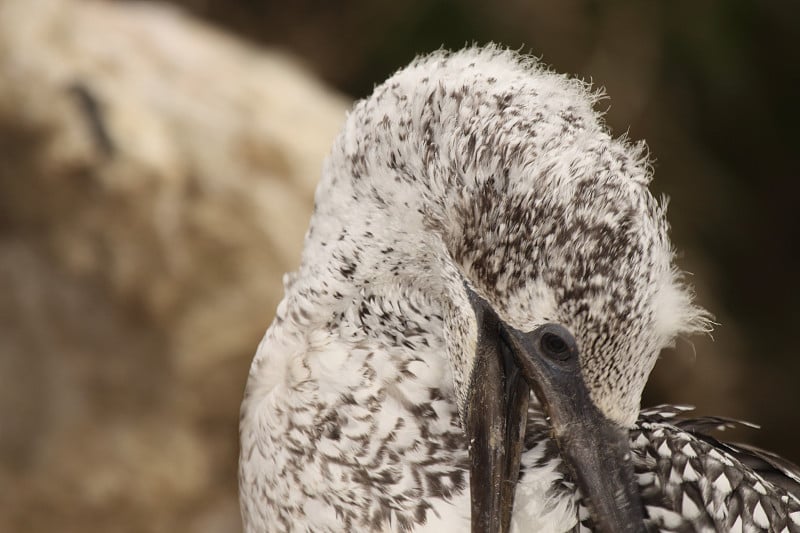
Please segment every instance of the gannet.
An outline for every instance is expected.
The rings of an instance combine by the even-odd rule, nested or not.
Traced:
[[[796,466],[762,451],[719,442],[702,431],[724,419],[681,420],[679,406],[640,411],[641,394],[660,351],[682,336],[709,330],[709,315],[693,303],[693,294],[676,267],[663,205],[647,189],[652,176],[645,145],[612,136],[594,106],[599,97],[586,83],[552,72],[535,59],[494,46],[428,54],[396,73],[353,107],[325,162],[299,270],[284,277],[285,294],[252,362],[241,411],[240,497],[245,533],[289,531],[516,532],[611,531],[800,531],[800,480]]]

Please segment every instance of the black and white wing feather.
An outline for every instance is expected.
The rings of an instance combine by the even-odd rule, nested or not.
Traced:
[[[750,446],[720,442],[706,433],[710,430],[735,425],[737,421],[717,417],[681,419],[676,416],[689,409],[684,407],[660,406],[642,412],[631,437],[635,466],[647,515],[654,529],[663,531],[800,532],[800,468],[775,455]]]

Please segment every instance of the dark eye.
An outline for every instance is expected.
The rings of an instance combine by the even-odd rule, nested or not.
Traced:
[[[561,359],[568,355],[569,347],[567,343],[563,338],[556,334],[548,332],[543,335],[541,339],[541,346],[545,353],[550,356]]]

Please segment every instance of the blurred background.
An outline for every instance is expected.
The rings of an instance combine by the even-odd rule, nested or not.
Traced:
[[[717,317],[714,339],[698,337],[663,353],[646,392],[644,406],[664,402],[693,403],[698,412],[750,419],[763,427],[725,436],[776,451],[800,462],[800,362],[795,338],[800,327],[798,179],[800,50],[800,5],[796,2],[729,0],[658,2],[569,0],[482,2],[476,0],[336,1],[176,0],[168,3],[74,0],[0,0],[0,531],[125,532],[234,532],[240,529],[236,491],[238,406],[252,355],[281,295],[280,275],[297,264],[321,162],[351,103],[421,52],[492,41],[534,53],[555,68],[604,86],[610,98],[600,104],[613,131],[649,142],[656,173],[653,190],[670,196],[670,216],[681,267],[692,273],[699,301]]]

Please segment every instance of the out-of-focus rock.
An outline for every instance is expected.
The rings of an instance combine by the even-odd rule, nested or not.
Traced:
[[[0,5],[0,292],[0,531],[204,531],[238,527],[235,480],[237,411],[248,363],[281,295],[280,276],[297,264],[322,160],[344,116],[347,100],[328,91],[285,56],[250,47],[159,4],[123,4],[73,0],[4,0]]]

